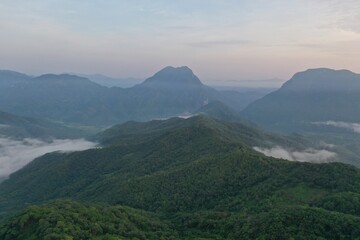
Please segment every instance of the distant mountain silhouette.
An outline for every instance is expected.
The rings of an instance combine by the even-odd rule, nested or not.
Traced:
[[[101,74],[75,74],[75,75],[89,79],[91,81],[103,86],[110,87],[118,87],[127,88],[132,87],[137,84],[141,83],[144,80],[137,78],[130,78],[132,77],[126,78],[115,78],[111,77]]]
[[[299,128],[309,127],[314,122],[330,121],[360,122],[360,75],[347,70],[336,70],[322,68],[318,69],[311,69],[296,74],[278,90],[269,94],[261,99],[251,104],[242,112],[244,116],[262,126],[275,130],[287,131]]]
[[[188,67],[166,67],[142,83],[130,88],[125,89],[116,87],[108,88],[95,83],[85,78],[67,74],[56,75],[48,74],[37,77],[32,77],[12,72],[11,76],[17,76],[17,81],[14,77],[0,76],[0,109],[9,112],[37,118],[47,118],[65,122],[90,125],[110,125],[131,120],[144,121],[161,118],[166,118],[192,112],[213,101],[220,101],[238,111],[243,109],[252,99],[243,94],[233,91],[218,91],[203,84]]]
[[[37,118],[45,118],[54,119],[58,121],[71,122],[84,121],[98,114],[106,114],[100,108],[101,96],[106,95],[107,88],[94,83],[84,78],[66,74],[57,75],[51,74],[48,74],[28,79],[25,81],[1,81],[0,88],[0,109],[15,114]],[[95,105],[99,105],[98,109],[94,109]],[[93,115],[89,113],[93,110]]]
[[[2,87],[5,85],[9,85],[20,82],[23,82],[29,79],[31,79],[31,77],[27,75],[13,71],[7,70],[0,70],[0,87]]]
[[[197,76],[195,76],[191,69],[185,66],[176,68],[168,66],[158,72],[153,76],[147,79],[140,85],[141,87],[164,88],[189,88],[204,87],[204,86]]]

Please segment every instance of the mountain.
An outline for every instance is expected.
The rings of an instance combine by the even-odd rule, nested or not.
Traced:
[[[120,125],[116,125],[96,135],[92,140],[100,143],[104,146],[112,146],[127,145],[135,143],[137,144],[147,142],[154,141],[158,138],[167,134],[168,133],[186,128],[205,128],[218,136],[215,139],[219,138],[223,140],[244,144],[249,147],[259,146],[264,147],[270,147],[276,145],[282,145],[286,147],[295,147],[299,149],[306,148],[306,140],[302,139],[299,137],[285,137],[278,135],[265,132],[254,127],[237,121],[234,122],[228,119],[214,118],[208,114],[200,113],[198,115],[185,119],[176,117],[165,120],[154,120],[147,122],[140,122],[130,121]],[[311,145],[316,147],[312,142]]]
[[[7,70],[0,70],[0,87],[3,87],[3,85],[10,85],[21,82],[24,82],[30,79],[31,79],[31,77],[27,75],[18,72]]]
[[[145,121],[151,119],[162,118],[166,118],[193,112],[210,102],[222,97],[221,93],[213,89],[202,84],[189,68],[185,67],[173,68],[175,67],[167,67],[165,68],[135,87],[128,90],[128,95],[132,100],[132,106],[136,111],[133,118],[128,120],[138,120]],[[141,118],[137,113],[145,114],[146,118]]]
[[[115,87],[128,88],[132,87],[137,84],[141,83],[143,80],[136,78],[114,78],[110,77],[100,74],[73,74],[75,75],[89,79],[91,81],[103,86],[108,87]]]
[[[290,239],[353,239],[360,235],[360,216],[358,208],[358,201],[360,194],[360,172],[357,168],[339,163],[316,164],[287,161],[268,157],[254,150],[253,146],[265,147],[274,144],[293,145],[298,143],[286,138],[265,133],[243,124],[218,120],[201,115],[187,119],[174,118],[167,120],[156,120],[146,123],[130,122],[110,128],[96,137],[103,144],[103,148],[71,153],[51,153],[37,159],[0,184],[0,213],[4,216],[33,204],[42,204],[51,200],[69,198],[75,203],[55,203],[27,208],[3,223],[0,228],[0,238],[24,239],[24,232],[40,239],[45,232],[39,229],[47,227],[46,233],[70,237],[82,230],[85,235],[76,239],[106,239],[119,237],[138,227],[143,234],[153,234],[152,218],[160,229],[158,238],[173,239]],[[110,229],[112,222],[128,222],[129,228],[120,231],[117,227]],[[142,219],[143,224],[139,225],[139,211],[148,211]],[[74,228],[79,230],[73,233],[69,228],[69,221]],[[99,203],[106,203],[106,207],[99,207]],[[146,235],[136,238],[147,239]],[[92,222],[100,222],[97,227]]]
[[[223,103],[219,101],[215,101],[205,105],[195,112],[194,114],[204,114],[214,118],[223,120],[228,121],[243,121],[243,120],[239,113],[229,107]]]
[[[0,80],[0,109],[11,113],[38,118],[54,119],[58,121],[83,125],[107,126],[124,122],[131,120],[146,121],[153,119],[167,118],[196,111],[206,104],[213,101],[220,101],[238,111],[247,103],[242,101],[242,94],[237,92],[232,93],[217,91],[203,84],[188,67],[166,67],[142,83],[130,88],[125,89],[116,87],[108,88],[95,83],[85,78],[67,74],[56,75],[48,74],[37,77],[28,77],[22,81]]]
[[[296,74],[278,90],[273,92],[249,105],[242,113],[245,117],[261,126],[265,127],[272,130],[288,131],[292,131],[300,129],[313,129],[317,127],[314,123],[320,125],[329,121],[338,122],[342,122],[357,123],[360,118],[360,75],[347,70],[335,70],[323,68],[319,69],[311,69]]]
[[[44,139],[53,138],[62,139],[77,138],[87,136],[92,132],[84,129],[68,126],[62,125],[64,124],[56,123],[51,121],[18,116],[4,112],[0,112],[0,135],[2,136],[14,138],[39,138]]]
[[[84,78],[66,74],[59,75],[49,74],[31,78],[26,81],[9,84],[3,84],[0,88],[0,109],[7,112],[37,118],[42,118],[53,119],[57,121],[68,122],[87,122],[86,119],[92,118],[96,119],[97,114],[106,114],[105,110],[101,109],[99,103],[102,95],[106,94],[107,88],[96,84]],[[99,109],[92,109],[98,105]]]
[[[133,117],[127,120],[139,120],[144,121],[159,118],[166,118],[180,115],[186,113],[193,113],[209,103],[214,102],[221,102],[238,112],[245,107],[253,100],[244,94],[234,91],[218,91],[210,87],[203,84],[190,68],[185,66],[176,68],[168,66],[161,70],[151,77],[147,79],[142,83],[132,88],[128,89],[127,93],[133,100],[133,104],[138,104],[132,107],[137,110]],[[136,114],[137,112],[146,113],[146,119]]]
[[[168,66],[158,72],[153,76],[145,80],[140,86],[143,87],[155,88],[174,89],[184,89],[201,88],[204,86],[201,82],[197,76],[195,76],[191,69],[185,66],[176,68]]]

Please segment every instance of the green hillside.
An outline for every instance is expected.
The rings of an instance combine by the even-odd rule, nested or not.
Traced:
[[[242,121],[242,118],[239,113],[234,110],[223,103],[219,101],[215,101],[205,105],[195,112],[195,114],[204,114],[210,116],[214,118],[223,120],[228,121]]]
[[[83,204],[71,201],[63,201],[50,202],[45,205],[31,207],[10,219],[0,227],[0,238],[4,240],[28,240],[51,239],[93,239],[100,240],[141,239],[175,239],[176,234],[167,225],[163,223],[153,214],[125,207],[104,205],[105,204]]]
[[[226,112],[228,108],[223,109],[219,107],[215,108],[213,104],[209,104],[209,107],[202,108],[214,110],[214,112],[206,111],[201,111],[195,116],[187,119],[177,118],[177,117],[166,120],[155,120],[143,123],[132,121],[122,124],[114,126],[96,135],[93,139],[107,146],[114,145],[126,145],[143,142],[148,142],[152,141],[156,138],[172,132],[181,132],[182,129],[200,128],[207,128],[206,133],[212,133],[216,135],[214,138],[221,141],[244,144],[250,147],[257,146],[271,146],[275,143],[285,146],[301,148],[305,148],[308,141],[304,139],[299,135],[295,135],[288,137],[284,137],[280,135],[265,132],[251,125],[240,123],[239,120],[233,122],[229,115],[222,115],[221,113]]]
[[[86,213],[83,220],[77,220],[79,216],[71,214],[73,210],[90,208],[95,211],[93,221],[106,224],[107,219],[96,217],[98,203],[111,204],[101,211],[107,212],[119,205],[139,209],[150,212],[147,219],[156,218],[163,237],[173,236],[177,239],[291,239],[356,239],[360,233],[360,217],[357,205],[360,194],[360,169],[339,163],[319,164],[293,162],[267,157],[253,150],[252,145],[263,146],[277,140],[289,145],[296,144],[301,145],[292,140],[264,133],[246,125],[215,120],[201,115],[188,119],[174,119],[144,123],[130,122],[110,129],[97,136],[106,147],[73,153],[51,153],[35,160],[24,168],[11,175],[9,179],[0,184],[0,211],[2,216],[9,216],[29,205],[46,203],[50,200],[65,198],[88,203],[74,203],[75,209],[69,211],[64,207],[55,207],[51,204],[38,207],[32,207],[5,221],[1,231],[8,231],[10,224],[14,223],[14,229],[20,229],[14,236],[19,236],[28,225],[28,232],[40,238],[42,233],[36,229],[41,228],[43,221],[31,220],[29,225],[22,224],[21,216],[37,210],[37,219],[47,218],[49,209],[56,215],[63,215],[70,222],[74,221],[74,226],[86,232],[92,227],[92,223],[86,223]],[[149,229],[146,222],[140,227],[136,226],[137,217],[133,217],[130,228],[137,228],[139,232],[153,236],[152,228]],[[107,231],[102,235],[96,231],[82,238],[73,239],[105,239],[106,234],[122,236],[123,232],[117,233]],[[119,221],[125,221],[120,214]],[[70,234],[64,231],[56,234]],[[141,236],[137,239],[148,239]]]
[[[95,132],[95,129],[80,127],[67,126],[63,124],[50,121],[46,120],[23,117],[18,116],[8,113],[0,111],[0,135],[8,137],[17,138],[62,138],[77,138],[87,136]]]
[[[175,216],[167,219],[158,214],[121,206],[114,206],[103,204],[96,204],[82,203],[66,200],[51,202],[44,205],[30,207],[0,224],[0,238],[6,240],[34,240],[41,239],[114,240],[126,239],[131,240],[161,239],[165,240],[186,239],[266,239],[358,239],[360,232],[360,217],[336,212],[332,212],[318,208],[302,207],[288,207],[273,209],[267,212],[251,215],[233,212],[210,211],[193,213],[179,213]]]

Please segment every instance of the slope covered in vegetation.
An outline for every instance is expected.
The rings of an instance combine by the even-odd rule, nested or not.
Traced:
[[[25,211],[8,220],[5,224],[0,227],[0,237],[4,240],[11,240],[15,239],[20,240],[57,239],[96,239],[100,240],[131,239],[175,239],[176,234],[165,224],[164,224],[153,214],[125,207],[115,206],[110,206],[102,204],[83,204],[71,201],[63,201],[50,202],[45,205],[30,207]]]
[[[177,239],[288,239],[292,236],[296,239],[353,239],[360,235],[360,217],[357,205],[357,197],[360,193],[360,171],[356,168],[341,163],[317,164],[293,162],[267,157],[253,150],[252,146],[277,141],[290,145],[300,143],[277,136],[267,134],[237,123],[230,123],[212,119],[204,116],[198,116],[188,119],[174,119],[144,123],[131,122],[109,129],[97,137],[106,147],[73,153],[52,153],[37,159],[21,170],[15,173],[7,180],[0,185],[0,211],[3,216],[12,214],[29,204],[38,204],[61,198],[67,198],[97,206],[100,202],[110,204],[109,209],[119,205],[151,212],[148,216],[157,218],[164,231],[163,237],[173,236]],[[3,229],[7,229],[10,223],[19,221],[21,214],[5,222]],[[51,204],[40,207],[43,219],[47,217],[46,208],[54,209]],[[138,231],[148,235],[153,233],[144,224]],[[70,215],[70,219],[75,217],[61,208],[55,208],[55,213]],[[34,221],[30,228],[35,229],[39,227],[40,221]],[[86,237],[96,240],[100,235],[93,234]],[[76,223],[79,229],[89,229],[81,224]],[[95,218],[95,222],[107,221]],[[21,213],[26,214],[34,208]]]
[[[89,128],[84,128],[69,126],[51,121],[47,120],[31,118],[18,116],[8,113],[0,111],[0,135],[13,138],[40,138],[44,139],[49,138],[58,138],[62,139],[67,138],[77,138],[81,137],[88,136],[96,131]]]

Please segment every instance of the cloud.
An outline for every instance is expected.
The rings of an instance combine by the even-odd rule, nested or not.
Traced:
[[[353,123],[338,121],[339,122],[333,121],[327,121],[325,122],[315,122],[312,124],[320,125],[331,126],[339,128],[347,129],[352,131],[356,133],[360,133],[360,123]]]
[[[320,144],[322,147],[328,148],[332,149],[336,147],[336,145],[329,143],[328,143],[321,141]]]
[[[265,149],[267,148],[254,147],[255,150],[262,153],[267,156],[272,157],[284,159],[292,161],[306,162],[319,163],[330,162],[332,158],[336,157],[336,153],[326,150],[319,150],[311,148],[307,149],[303,151],[294,151],[288,150],[280,146],[276,146],[276,147]]]
[[[83,150],[95,147],[96,145],[95,143],[87,141],[83,139],[69,140],[54,140],[51,142],[45,142],[37,139],[33,139],[27,138],[23,140],[14,140],[6,138],[0,138],[0,178],[3,178],[18,170],[30,162],[34,159],[47,153],[57,151],[67,152]]]
[[[167,27],[167,29],[172,30],[195,30],[199,29],[199,27],[188,25],[174,25],[176,26],[171,26]]]
[[[352,0],[343,1],[333,0],[334,4],[332,9],[335,14],[337,14],[337,20],[336,22],[338,27],[342,29],[352,31],[358,33],[360,33],[360,14],[359,12],[360,8],[359,1],[355,0],[356,1]]]
[[[218,46],[228,46],[226,45],[235,46],[241,46],[246,45],[244,46],[249,46],[254,44],[254,42],[249,40],[218,40],[214,41],[205,41],[193,42],[186,44],[189,46],[199,48],[208,48]]]

